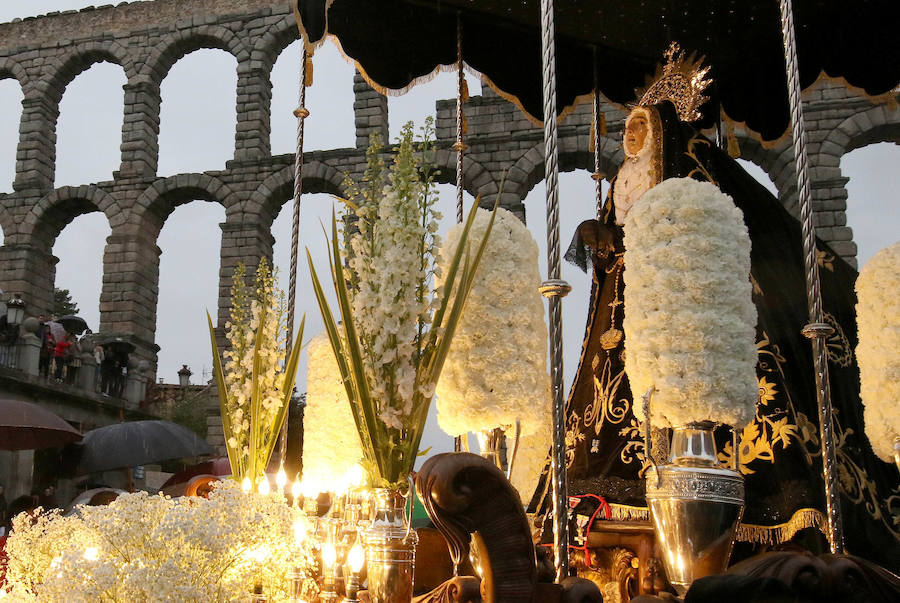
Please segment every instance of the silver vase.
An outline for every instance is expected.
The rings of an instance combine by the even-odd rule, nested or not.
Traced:
[[[409,603],[413,595],[415,552],[418,539],[415,531],[411,529],[405,510],[407,499],[398,489],[382,489],[374,490],[374,498],[371,524],[364,534],[364,541],[368,582],[368,593],[373,603]]]
[[[719,466],[717,462],[712,423],[693,423],[674,429],[668,464],[650,467],[646,475],[646,495],[669,581],[682,597],[694,579],[724,571],[731,553],[735,532],[744,511],[744,480],[740,473]]]

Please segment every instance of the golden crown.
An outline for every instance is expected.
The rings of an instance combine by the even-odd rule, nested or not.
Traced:
[[[645,87],[636,90],[636,96],[640,98],[639,105],[648,106],[667,100],[674,104],[680,120],[689,123],[699,119],[703,116],[699,109],[708,99],[702,92],[713,82],[707,75],[711,68],[702,66],[705,56],[696,57],[696,52],[686,57],[677,42],[672,42],[664,54],[667,64],[658,66],[655,74],[647,80]]]

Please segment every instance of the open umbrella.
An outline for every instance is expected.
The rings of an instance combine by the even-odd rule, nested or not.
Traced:
[[[111,352],[123,354],[130,354],[136,349],[135,345],[119,337],[118,337],[101,342],[102,347]]]
[[[620,105],[635,101],[635,88],[643,85],[671,41],[678,41],[684,49],[705,55],[715,81],[701,126],[707,127],[718,117],[718,105],[735,121],[741,121],[768,140],[779,138],[787,130],[790,119],[778,0],[643,0],[634,3],[617,0],[555,0],[557,104],[560,113],[593,92],[595,60],[602,94]],[[378,90],[403,90],[420,79],[425,80],[439,67],[455,65],[457,20],[461,21],[462,55],[465,63],[514,100],[533,118],[542,119],[540,0],[397,0],[389,3],[366,0],[297,0],[301,28],[313,44],[332,34],[345,54],[356,61],[361,71]],[[900,3],[895,0],[794,0],[801,87],[810,86],[823,72],[875,95],[888,92],[900,82],[900,45],[896,44],[896,29],[900,19]]]
[[[75,315],[67,315],[58,318],[56,322],[62,324],[66,331],[72,334],[79,335],[85,331],[88,327],[86,321],[82,318]]]
[[[172,475],[159,489],[164,490],[174,485],[183,484],[200,475],[208,475],[222,477],[231,475],[232,472],[228,457],[224,457],[199,463],[188,467]]]
[[[83,435],[63,419],[49,410],[38,405],[18,400],[0,399],[0,450],[24,450],[45,448],[59,446],[80,440]]]
[[[131,467],[173,459],[213,454],[213,449],[195,433],[180,425],[168,421],[158,420],[146,420],[114,424],[86,432],[82,441],[82,453],[78,468],[78,473],[91,473],[121,468]]]
[[[55,341],[59,342],[65,340],[67,333],[66,329],[60,322],[54,321],[49,321],[45,323],[49,330],[51,335]]]

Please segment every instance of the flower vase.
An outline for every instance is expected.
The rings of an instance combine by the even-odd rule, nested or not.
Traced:
[[[703,422],[674,428],[668,464],[650,467],[646,475],[646,495],[669,581],[682,597],[694,580],[707,575],[723,573],[731,553],[735,532],[744,511],[744,481],[741,473],[718,466],[713,435],[713,422]]]
[[[407,499],[398,489],[386,488],[374,489],[374,497],[371,524],[364,534],[364,544],[366,552],[366,563],[368,579],[368,593],[372,603],[409,603],[413,595],[413,588],[415,553],[418,538],[415,531],[411,529],[410,520],[405,511]]]

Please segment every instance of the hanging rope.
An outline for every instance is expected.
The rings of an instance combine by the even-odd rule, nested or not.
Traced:
[[[290,356],[293,345],[293,331],[295,319],[295,304],[297,267],[299,236],[300,204],[302,192],[302,174],[305,118],[310,114],[305,105],[305,101],[307,82],[307,70],[308,54],[304,43],[301,55],[300,80],[298,106],[293,113],[297,119],[297,147],[295,159],[291,249],[289,281],[286,344],[286,356]],[[285,411],[285,417],[281,432],[280,445],[280,454],[282,468],[287,455],[288,424],[289,408]]]
[[[791,0],[780,0],[781,20],[791,115],[793,143],[802,228],[808,311],[810,323],[803,328],[803,334],[811,339],[812,344],[822,450],[828,537],[832,554],[843,554],[844,543],[839,495],[836,480],[836,457],[832,417],[832,406],[827,357],[826,339],[834,330],[823,321],[822,299],[811,201],[805,127],[802,108],[792,6]]]
[[[456,167],[457,223],[461,223],[463,219],[463,153],[469,147],[463,142],[464,124],[463,104],[467,98],[466,84],[463,67],[462,48],[462,24],[460,14],[457,12],[457,28],[456,32],[457,42],[457,87],[456,110],[456,141],[452,148],[456,151]]]
[[[603,176],[600,169],[601,153],[601,138],[605,131],[605,118],[602,112],[601,108],[599,88],[599,77],[596,50],[594,47],[593,52],[593,77],[594,81],[593,94],[593,114],[592,143],[594,155],[594,171],[591,177],[595,180],[596,186],[596,215],[598,220],[601,220],[603,202],[602,193],[602,184]]]

